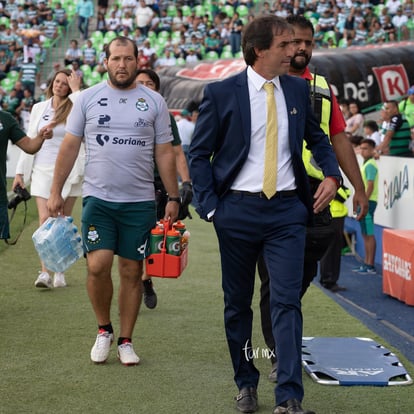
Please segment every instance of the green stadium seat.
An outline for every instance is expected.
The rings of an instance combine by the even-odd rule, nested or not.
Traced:
[[[186,60],[182,57],[178,57],[176,60],[176,65],[179,66],[184,66],[186,64]]]
[[[86,64],[84,64],[80,66],[80,70],[82,71],[84,77],[88,77],[91,73],[92,72],[92,68],[88,65]]]
[[[226,13],[227,16],[231,18],[234,14],[234,7],[230,5],[224,5],[221,9],[222,12]]]
[[[219,57],[218,53],[215,51],[210,51],[206,53],[204,57],[205,60],[217,60]]]
[[[175,5],[176,4],[169,4],[167,8],[167,14],[169,17],[173,17],[177,16],[177,9]]]
[[[8,78],[15,82],[18,80],[19,76],[19,72],[15,70],[14,70],[7,72],[7,78]]]
[[[0,81],[0,84],[1,88],[7,92],[9,92],[13,89],[15,82],[15,81],[6,77]]]
[[[84,76],[84,83],[89,87],[94,85],[102,81],[102,76],[99,72],[93,71],[89,74],[90,75]]]
[[[223,50],[220,57],[222,59],[232,59],[233,57],[233,55],[231,51],[229,50]]]
[[[236,10],[240,17],[246,17],[249,13],[249,9],[246,5],[242,4],[240,4],[237,8]]]
[[[190,6],[188,5],[184,5],[180,8],[182,9],[183,16],[187,17],[191,15],[192,11]]]

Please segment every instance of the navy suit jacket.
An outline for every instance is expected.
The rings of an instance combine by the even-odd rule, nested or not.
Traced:
[[[230,188],[248,156],[250,144],[251,121],[247,74],[247,69],[239,74],[222,81],[208,84],[205,89],[189,152],[190,162],[190,173],[198,205],[197,210],[201,218],[207,219],[207,214],[215,209],[220,199]],[[302,159],[302,148],[304,139],[325,176],[340,176],[338,164],[327,135],[322,131],[313,113],[309,95],[309,87],[304,79],[283,74],[280,79],[287,107],[289,126],[289,141],[293,168],[299,197],[307,207],[311,218],[313,203],[306,172]]]

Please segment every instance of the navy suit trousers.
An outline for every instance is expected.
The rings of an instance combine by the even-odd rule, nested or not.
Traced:
[[[270,286],[270,301],[273,335],[278,339],[276,351],[279,363],[278,368],[278,382],[275,389],[276,403],[280,404],[292,398],[302,401],[303,394],[301,358],[302,346],[302,318],[300,296],[302,282],[305,236],[308,211],[297,195],[284,195],[280,193],[270,200],[254,196],[229,192],[219,202],[213,220],[219,243],[222,271],[222,286],[224,294],[224,315],[226,335],[233,365],[235,381],[239,389],[252,386],[257,387],[260,375],[254,364],[254,357],[252,341],[252,327],[253,313],[251,306],[254,289],[256,265],[258,257],[262,252],[269,272]]]

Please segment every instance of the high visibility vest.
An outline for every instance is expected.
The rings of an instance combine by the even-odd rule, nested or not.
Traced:
[[[348,212],[348,209],[344,202],[345,200],[349,198],[350,194],[351,193],[349,188],[342,186],[338,189],[335,199],[333,199],[330,203],[330,211],[333,218],[338,218],[347,216]]]
[[[316,117],[320,124],[321,129],[330,137],[330,124],[332,104],[331,91],[328,83],[324,77],[320,75],[312,74],[313,78],[309,83],[312,106]],[[333,218],[345,217],[349,213],[344,201],[350,197],[350,190],[343,186],[338,189],[336,198],[330,202],[330,210]],[[316,163],[310,151],[304,146],[303,149],[303,161],[308,175],[319,180],[323,180],[324,176],[321,169]]]
[[[324,77],[320,75],[312,74],[313,80],[309,81],[311,101],[315,116],[320,123],[320,126],[325,133],[329,136],[329,127],[331,115],[331,92],[328,83]],[[311,153],[304,145],[302,157],[308,175],[319,180],[323,180],[324,178],[323,174],[320,168],[315,162]]]

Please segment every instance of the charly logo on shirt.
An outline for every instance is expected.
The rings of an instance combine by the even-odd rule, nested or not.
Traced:
[[[146,102],[144,98],[139,98],[136,103],[136,108],[140,111],[147,111],[149,110],[149,106],[147,102]]]
[[[4,129],[3,123],[0,121],[0,131]]]

